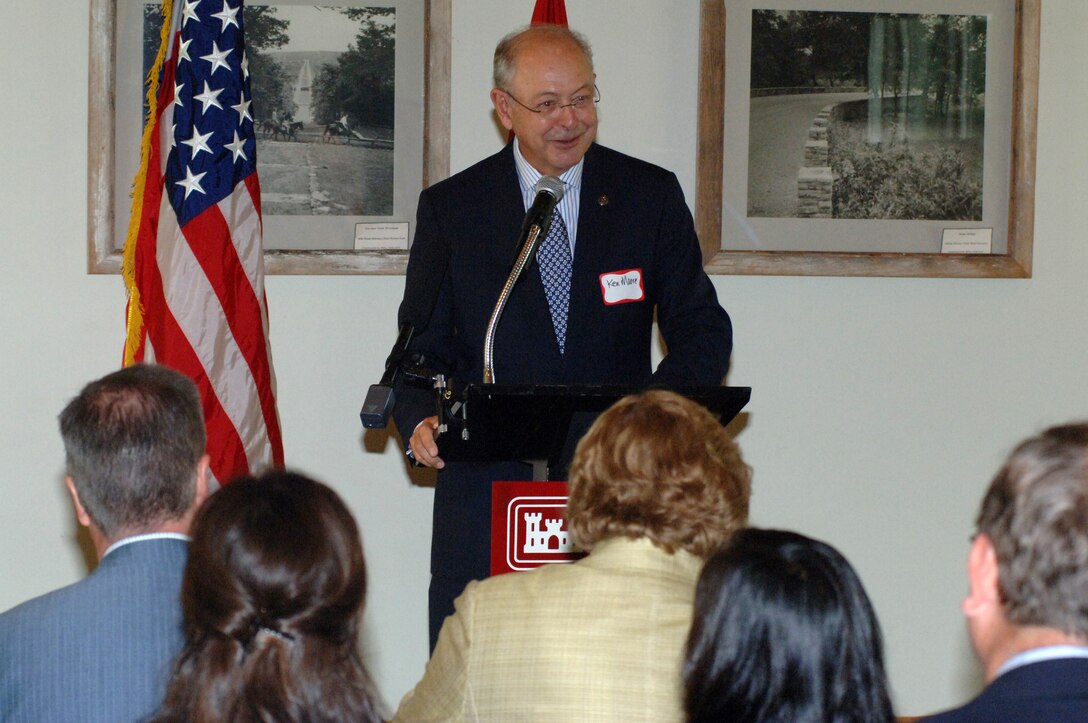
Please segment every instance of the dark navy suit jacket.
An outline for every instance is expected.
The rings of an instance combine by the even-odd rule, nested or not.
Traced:
[[[731,325],[704,270],[692,219],[675,176],[669,171],[594,144],[585,155],[565,355],[560,355],[536,263],[515,287],[497,330],[495,345],[495,377],[501,384],[645,384],[651,380],[651,328],[655,309],[669,352],[653,378],[663,385],[719,384],[726,373],[731,346]],[[450,260],[430,322],[415,338],[411,348],[429,351],[436,366],[466,384],[482,381],[484,337],[488,320],[512,266],[525,212],[510,145],[505,150],[424,191],[419,200],[417,227],[407,274],[405,309],[410,303],[415,279],[424,276],[429,247],[450,244]],[[599,275],[640,268],[647,298],[641,302],[605,305]],[[411,433],[399,423],[417,422],[434,411],[429,396],[421,405],[398,402],[397,422],[403,433]]]
[[[156,539],[125,544],[106,555],[94,572],[85,579],[22,604],[0,615],[0,720],[4,723],[129,723],[149,717],[160,707],[173,660],[183,645],[183,627],[179,591],[187,554],[187,542],[175,539]]]
[[[726,373],[732,346],[731,324],[702,265],[701,252],[691,215],[674,173],[595,144],[585,154],[573,269],[565,355],[560,355],[537,263],[517,283],[495,333],[495,383],[544,385],[603,384],[673,386],[720,385]],[[484,339],[489,318],[512,267],[525,210],[510,144],[500,152],[422,192],[399,320],[427,324],[413,339],[410,349],[424,352],[430,366],[460,385],[482,382]],[[531,470],[525,465],[450,464],[439,473],[435,496],[432,574],[451,578],[454,597],[468,580],[487,577],[489,556],[490,484],[495,479],[529,479]],[[398,386],[394,419],[405,441],[422,419],[435,413],[432,392]],[[601,275],[638,269],[644,298],[634,303],[606,303]],[[652,329],[655,315],[668,352],[655,372],[651,359]],[[420,300],[438,284],[437,302],[428,320]],[[437,621],[452,610],[452,596]],[[440,264],[448,255],[448,265],[442,274]]]
[[[961,707],[924,719],[936,723],[1063,723],[1075,721],[1088,721],[1088,659],[1070,658],[1039,662],[1015,668],[996,678],[978,697]]]

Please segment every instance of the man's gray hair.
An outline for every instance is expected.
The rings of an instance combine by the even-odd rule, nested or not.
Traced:
[[[86,385],[58,416],[65,449],[67,471],[90,518],[108,539],[115,539],[118,533],[151,532],[157,524],[183,518],[193,503],[196,490],[196,471],[207,442],[199,393],[193,382],[182,374],[162,366],[141,364],[128,367]]]
[[[995,548],[999,569],[999,588],[1008,621],[1018,625],[1045,626],[1088,640],[1088,421],[1051,428],[1021,443],[1011,454],[993,480],[982,502],[977,522],[978,532],[988,535]]]
[[[581,33],[559,25],[541,24],[522,27],[510,33],[501,39],[495,49],[493,64],[493,81],[496,88],[507,90],[513,78],[518,53],[522,44],[528,39],[545,38],[570,41],[577,45],[583,54],[591,70],[593,66],[592,51],[588,41]]]

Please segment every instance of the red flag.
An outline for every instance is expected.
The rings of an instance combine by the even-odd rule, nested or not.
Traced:
[[[531,24],[556,24],[566,27],[568,24],[564,0],[537,0],[532,17]]]
[[[159,53],[149,78],[149,112],[134,189],[132,214],[124,252],[123,273],[129,294],[124,364],[155,361],[185,373],[197,383],[202,396],[213,476],[221,483],[268,465],[283,465],[283,451],[275,399],[275,381],[268,341],[259,186],[248,68],[243,35],[242,1],[163,0],[164,23]]]

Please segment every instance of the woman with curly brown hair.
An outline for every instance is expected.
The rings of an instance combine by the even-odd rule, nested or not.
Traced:
[[[459,721],[505,721],[575,720],[585,723],[679,722],[683,719],[680,668],[683,644],[690,624],[695,583],[705,558],[746,524],[751,476],[728,432],[707,409],[670,391],[654,390],[620,400],[598,418],[579,444],[572,463],[566,520],[573,537],[590,555],[572,564],[556,564],[470,583],[456,602],[456,613],[446,619],[422,681],[404,698],[394,720],[409,723],[455,723]]]

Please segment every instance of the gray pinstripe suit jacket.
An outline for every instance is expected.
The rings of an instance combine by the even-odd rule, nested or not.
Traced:
[[[175,539],[155,539],[130,543],[110,552],[88,578],[24,603],[0,615],[0,723],[100,722],[115,723],[138,721],[151,715],[160,705],[173,660],[183,645],[183,626],[179,598],[180,583],[187,555],[187,542]]]

